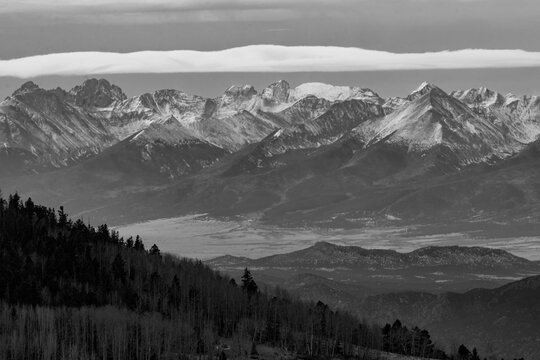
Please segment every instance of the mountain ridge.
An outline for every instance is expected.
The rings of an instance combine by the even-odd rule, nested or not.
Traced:
[[[331,267],[348,265],[349,266],[357,266],[368,265],[375,270],[377,266],[396,269],[410,267],[466,266],[471,268],[478,267],[483,268],[490,267],[532,269],[540,270],[535,262],[512,254],[504,250],[477,246],[431,246],[423,247],[407,252],[401,252],[385,249],[368,249],[357,246],[343,246],[320,240],[310,247],[289,253],[276,255],[255,259],[226,255],[222,257],[229,265],[233,265],[237,262],[254,266],[289,266],[293,264],[297,267],[326,266]],[[207,263],[216,266],[222,265],[220,257],[206,261]]]
[[[91,202],[102,210],[96,216],[110,222],[147,220],[155,216],[173,216],[199,211],[215,216],[253,215],[265,222],[289,226],[359,227],[374,221],[385,223],[435,222],[444,217],[458,221],[478,217],[489,221],[494,218],[523,222],[535,213],[535,159],[536,124],[540,122],[540,101],[532,96],[498,95],[486,89],[447,93],[427,82],[403,98],[384,99],[371,90],[359,87],[340,87],[317,83],[292,87],[285,81],[277,81],[259,92],[248,84],[229,87],[221,97],[205,98],[176,90],[160,90],[128,98],[115,85],[102,80],[89,80],[70,92],[59,89],[43,90],[33,83],[27,83],[0,104],[0,144],[5,150],[0,159],[4,165],[0,175],[7,190],[34,193],[46,183],[50,189],[40,200],[55,206],[70,201],[75,213],[87,213]],[[81,183],[53,180],[57,176],[68,179],[86,179]],[[530,163],[518,169],[513,165],[518,161]],[[127,180],[124,188],[115,179]],[[114,217],[120,212],[126,215],[121,220]],[[496,194],[502,201],[489,200]],[[122,142],[132,138],[130,147]],[[187,146],[187,137],[196,146]],[[122,159],[131,159],[122,168]],[[209,194],[223,194],[211,199]]]

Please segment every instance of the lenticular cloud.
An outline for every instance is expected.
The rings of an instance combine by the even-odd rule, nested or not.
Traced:
[[[497,50],[475,49],[420,53],[395,53],[348,47],[252,45],[248,46],[215,51],[176,50],[172,51],[145,51],[129,53],[85,52],[58,53],[7,60],[0,60],[0,76],[10,76],[25,78],[49,75],[84,75],[107,74],[149,73],[197,73],[220,72],[323,72],[446,69],[540,67],[540,52],[530,52],[522,50]]]

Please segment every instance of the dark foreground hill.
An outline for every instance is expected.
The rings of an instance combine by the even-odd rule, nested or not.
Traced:
[[[308,303],[297,300],[278,288],[261,292],[247,270],[239,287],[235,281],[212,270],[198,261],[174,258],[160,253],[155,245],[147,251],[139,238],[122,239],[105,225],[95,228],[79,220],[72,222],[61,208],[59,212],[35,204],[29,199],[23,203],[16,194],[5,201],[0,198],[0,359],[186,359],[193,355],[241,357],[255,356],[256,344],[264,344],[285,349],[288,353],[313,358],[347,357],[359,353],[359,349],[371,348],[427,357],[445,358],[445,354],[434,346],[427,331],[416,328],[408,329],[402,326],[386,327],[384,333],[380,327],[365,324],[345,312],[335,312],[323,303]]]

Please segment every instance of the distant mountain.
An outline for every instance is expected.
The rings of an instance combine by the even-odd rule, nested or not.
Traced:
[[[104,80],[90,79],[68,91],[60,89],[45,90],[32,83],[26,83],[0,104],[1,186],[7,190],[28,193],[51,205],[70,204],[72,211],[113,223],[128,222],[200,212],[216,216],[253,216],[263,222],[285,226],[360,227],[372,224],[389,225],[427,224],[439,229],[455,226],[485,233],[505,226],[526,233],[540,229],[540,194],[535,189],[539,167],[535,147],[540,128],[540,99],[532,96],[502,95],[484,88],[447,93],[433,84],[425,83],[404,97],[385,99],[370,89],[307,82],[294,88],[281,79],[259,92],[250,85],[232,85],[220,96],[210,99],[176,90],[166,89],[127,98],[120,88]]]
[[[368,145],[382,142],[403,147],[405,152],[421,154],[425,157],[429,152],[436,151],[436,156],[439,161],[445,161],[447,166],[459,168],[471,164],[489,161],[493,158],[503,158],[518,151],[522,148],[522,144],[487,119],[477,116],[468,106],[449,95],[436,86],[425,83],[407,98],[410,102],[401,107],[384,118],[363,124],[354,131]]]
[[[472,269],[513,269],[517,271],[525,271],[529,269],[540,270],[534,262],[511,254],[503,250],[481,247],[453,246],[431,246],[418,249],[408,253],[402,253],[392,250],[366,249],[355,246],[341,246],[326,242],[317,242],[316,244],[308,248],[290,253],[266,257],[254,260],[243,258],[237,260],[241,262],[248,261],[251,266],[292,266],[306,268],[326,266],[330,267],[347,266],[351,268],[369,268],[374,271],[381,270],[394,270],[412,268],[451,267],[462,267]],[[219,265],[220,259],[215,259],[210,263]],[[227,262],[231,263],[232,259],[227,257]]]
[[[128,99],[120,88],[104,79],[90,79],[68,91],[60,89],[45,90],[30,82],[25,83],[9,97],[0,103],[0,118],[3,124],[0,134],[0,142],[6,147],[29,151],[37,157],[37,163],[46,167],[61,167],[92,154],[96,154],[116,143],[157,122],[173,117],[202,141],[206,141],[227,151],[236,150],[243,146],[260,140],[279,127],[287,124],[302,123],[307,110],[305,105],[296,104],[315,93],[324,99],[319,111],[312,109],[313,117],[320,115],[335,101],[358,98],[371,99],[375,102],[380,102],[378,96],[369,90],[318,84],[311,84],[293,89],[284,81],[272,84],[260,94],[250,85],[230,86],[220,98],[208,99],[175,90],[161,90]]]
[[[477,287],[495,287],[523,277],[540,274],[540,267],[537,262],[518,257],[502,250],[482,247],[447,246],[433,246],[421,248],[407,253],[401,253],[393,250],[369,249],[353,246],[341,246],[325,242],[318,242],[313,246],[290,253],[269,256],[258,259],[236,258],[229,256],[220,257],[207,261],[210,266],[231,273],[249,267],[272,283],[281,281],[292,289],[302,281],[291,280],[291,276],[307,274],[333,280],[333,287],[345,285],[349,287],[348,292],[358,298],[371,294],[398,291],[428,291],[433,292],[462,291]]]
[[[37,168],[52,166],[65,166],[78,160],[100,152],[115,142],[114,136],[107,130],[105,121],[73,103],[73,95],[61,89],[43,90],[30,81],[23,85],[10,96],[0,103],[0,143],[4,147],[26,152],[34,155]]]
[[[104,108],[115,102],[122,101],[127,98],[120,87],[110,83],[104,79],[89,79],[69,91],[69,95],[73,97],[73,100],[76,105],[82,107],[89,107]]]
[[[464,91],[456,91],[452,92],[452,96],[465,103],[476,113],[480,116],[485,118],[498,125],[503,126],[505,131],[515,138],[524,143],[529,143],[537,139],[540,132],[540,124],[539,120],[540,112],[540,97],[536,96],[527,96],[519,97],[513,94],[503,95],[487,88],[486,87],[469,89]]]

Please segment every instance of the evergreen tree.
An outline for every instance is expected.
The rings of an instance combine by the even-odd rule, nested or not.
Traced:
[[[250,271],[246,268],[245,267],[244,272],[244,273],[241,279],[242,281],[242,289],[246,291],[247,291],[248,294],[256,294],[258,291],[258,287],[252,276]]]
[[[465,345],[461,344],[458,349],[458,353],[457,355],[459,360],[470,360],[472,355],[470,351]]]
[[[154,245],[150,248],[149,253],[151,255],[155,255],[159,256],[160,255],[160,251],[157,245],[156,244],[152,244]]]
[[[67,215],[64,210],[64,207],[62,206],[59,207],[58,216],[58,222],[60,227],[64,227],[67,223]]]
[[[134,249],[139,251],[143,251],[145,249],[144,246],[144,245],[140,237],[137,234],[136,239],[134,245]]]

